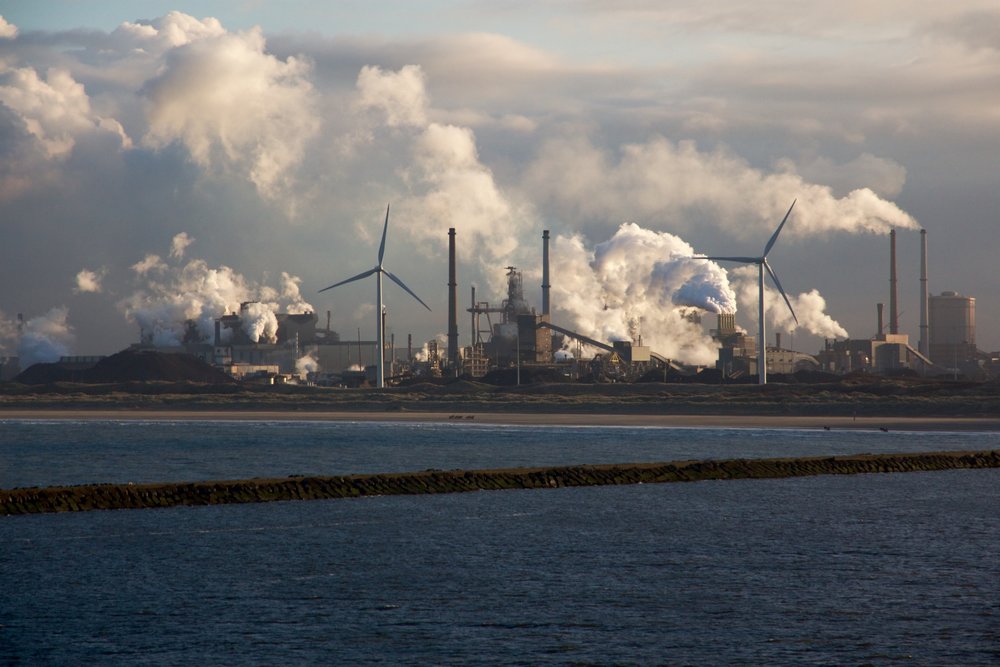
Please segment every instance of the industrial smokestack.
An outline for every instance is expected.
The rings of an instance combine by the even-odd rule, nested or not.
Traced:
[[[550,314],[550,286],[549,263],[549,230],[543,230],[543,261],[542,288],[542,315],[546,316]]]
[[[470,324],[470,345],[475,346],[478,342],[478,334],[476,324],[476,315],[475,311],[476,305],[476,290],[475,285],[471,285],[471,298],[470,302],[471,306],[469,310],[471,323]]]
[[[455,228],[449,228],[449,273],[448,294],[449,298],[448,315],[448,362],[453,373],[457,376],[458,372],[458,339],[457,306],[456,260],[455,237]]]
[[[889,333],[894,335],[898,334],[897,283],[896,260],[896,230],[892,229],[890,233],[890,278]]]
[[[775,347],[777,350],[781,350],[781,332],[776,332],[775,335],[775,339],[776,343]]]
[[[884,303],[877,303],[877,336],[882,336],[884,332]]]
[[[929,353],[928,299],[929,301],[928,289],[927,268],[927,231],[922,229],[920,233],[921,238],[920,298],[920,333],[918,346],[919,352],[927,357]]]

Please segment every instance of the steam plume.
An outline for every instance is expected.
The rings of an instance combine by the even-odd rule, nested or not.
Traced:
[[[690,141],[673,142],[660,136],[646,143],[622,146],[617,161],[584,139],[556,140],[543,146],[534,164],[525,172],[524,185],[536,201],[560,211],[562,216],[589,221],[613,219],[625,201],[629,203],[631,214],[645,218],[683,221],[701,217],[726,229],[763,234],[773,230],[774,220],[780,220],[792,198],[798,198],[795,223],[785,234],[808,236],[837,231],[887,234],[891,228],[918,229],[918,222],[896,205],[881,198],[868,188],[855,189],[839,199],[828,186],[810,183],[790,169],[770,174],[748,164],[745,160],[725,150],[702,152]]]
[[[68,309],[64,307],[51,308],[45,315],[32,318],[26,321],[17,346],[20,368],[25,369],[36,363],[49,363],[58,361],[60,357],[67,355],[74,338],[72,327],[68,324]]]
[[[303,300],[298,287],[300,278],[282,272],[280,290],[251,281],[227,266],[211,267],[203,260],[193,259],[182,265],[168,266],[157,255],[147,255],[144,260],[133,266],[138,279],[146,281],[133,294],[119,302],[119,307],[129,320],[139,326],[143,340],[158,346],[178,346],[187,339],[203,342],[213,341],[215,319],[229,313],[239,313],[243,330],[253,342],[273,342],[277,336],[277,312],[302,313],[313,312],[312,306]]]
[[[474,132],[469,127],[431,122],[425,76],[420,66],[408,65],[395,72],[373,67],[363,67],[357,79],[357,108],[365,112],[375,125],[390,129],[392,139],[401,143],[400,149],[410,154],[411,162],[398,173],[412,194],[394,207],[400,227],[418,241],[427,255],[436,253],[447,229],[451,226],[461,228],[464,240],[478,248],[477,255],[494,289],[502,287],[502,275],[492,271],[496,266],[504,266],[518,247],[518,237],[527,234],[535,217],[529,206],[518,201],[499,187],[491,170],[480,161]],[[371,134],[367,139],[374,140],[377,135]]]
[[[715,359],[717,346],[704,332],[699,322],[698,312],[734,312],[736,307],[736,295],[729,287],[724,270],[713,262],[689,259],[695,252],[691,246],[672,234],[647,230],[629,222],[620,226],[612,238],[588,250],[581,236],[557,237],[553,272],[560,278],[553,286],[556,306],[570,316],[577,331],[600,340],[632,340],[641,335],[645,343],[661,354],[695,363],[709,363]]]
[[[317,359],[310,353],[301,357],[296,360],[296,373],[299,375],[304,377],[307,373],[314,373],[319,371],[319,365]]]
[[[780,329],[791,332],[801,328],[812,334],[823,337],[848,337],[848,332],[840,324],[825,312],[826,302],[817,289],[797,294],[787,294],[798,318],[798,325],[792,318],[780,294],[774,289],[765,283],[765,315],[771,330]],[[729,273],[733,283],[736,287],[739,304],[756,322],[759,303],[759,299],[756,267],[745,266],[734,269]]]

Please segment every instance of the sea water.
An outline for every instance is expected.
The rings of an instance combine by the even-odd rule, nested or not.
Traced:
[[[526,664],[761,664],[992,665],[1000,663],[1000,470],[956,471],[557,489],[7,517],[0,519],[0,664]],[[704,429],[517,427],[397,424],[197,422],[7,422],[0,423],[1,486],[131,480],[144,481],[631,461],[997,448],[997,434]]]
[[[819,426],[809,429],[749,429],[567,426],[506,426],[466,423],[355,422],[222,420],[218,421],[150,420],[32,420],[0,419],[0,488],[69,484],[186,481],[364,473],[532,466],[657,462],[692,459],[784,457],[959,450],[1000,449],[1000,432],[920,432],[841,429],[828,431]]]

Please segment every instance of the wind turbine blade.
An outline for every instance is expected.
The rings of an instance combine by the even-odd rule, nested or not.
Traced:
[[[723,256],[696,256],[691,259],[702,259],[716,261],[728,261],[752,264],[760,263],[761,258],[757,257],[749,257],[741,256],[737,257]]]
[[[429,311],[431,310],[427,304],[422,300],[396,276],[390,272],[383,269],[384,274],[408,293],[425,307]]]
[[[387,204],[387,208],[383,232],[380,245],[378,257],[378,266],[381,267],[383,262],[386,240],[389,215],[389,204]]]
[[[761,256],[766,257],[769,252],[775,243],[781,230],[787,221],[792,210],[797,200],[795,199],[786,213],[783,219],[769,240]]]
[[[798,325],[798,321],[789,299],[776,275],[766,260],[764,260],[763,265],[769,275],[780,293],[784,299],[793,317],[793,319]]]
[[[375,267],[367,271],[319,290],[320,293],[330,289],[355,281],[365,278],[373,274],[380,269],[379,267]]]

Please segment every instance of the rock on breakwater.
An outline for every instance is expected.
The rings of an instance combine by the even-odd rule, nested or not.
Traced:
[[[0,490],[0,514],[6,515],[117,509],[128,509],[296,500],[312,500],[384,495],[404,495],[512,489],[526,489],[736,479],[767,479],[816,475],[931,471],[967,468],[1000,468],[1000,449],[974,452],[943,452],[759,459],[736,459],[634,464],[617,464],[478,470],[428,470],[420,472],[171,483],[127,484],[99,484],[57,487],[37,487]]]

